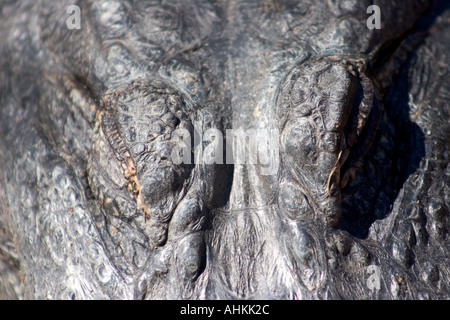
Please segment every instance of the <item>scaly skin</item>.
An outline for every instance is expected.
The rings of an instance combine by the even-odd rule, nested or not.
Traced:
[[[43,0],[19,2],[2,1],[0,9],[0,86],[0,297],[47,299],[214,299],[239,298],[288,299],[390,299],[449,298],[449,133],[449,23],[450,12],[443,1],[377,1],[382,13],[382,30],[368,30],[366,9],[373,1],[140,1],[81,1],[81,30],[66,28],[68,2]],[[264,174],[264,164],[209,164],[202,162],[176,164],[171,157],[177,128],[192,135],[192,158],[199,155],[193,150],[208,148],[208,141],[198,143],[195,136],[212,128],[225,133],[225,129],[266,130],[277,133],[269,148],[279,161],[272,174]],[[373,290],[367,279],[375,268],[380,281],[379,290]]]

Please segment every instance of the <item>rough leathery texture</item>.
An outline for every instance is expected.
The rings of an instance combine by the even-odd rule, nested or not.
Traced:
[[[355,66],[344,61],[320,60],[303,64],[290,72],[279,98],[279,116],[283,132],[281,138],[282,150],[285,154],[286,165],[291,171],[285,179],[289,181],[297,181],[301,186],[296,197],[304,197],[300,194],[307,194],[308,202],[311,207],[308,211],[321,212],[325,217],[325,223],[332,225],[338,225],[340,221],[341,201],[340,188],[345,187],[352,175],[353,178],[362,165],[364,153],[371,144],[372,132],[377,128],[368,128],[369,136],[362,139],[361,134],[366,125],[371,114],[374,103],[374,93],[373,86],[367,76],[358,74]],[[341,181],[341,169],[348,160],[349,163]],[[378,115],[372,120],[377,124],[379,120],[379,110],[372,111]],[[285,195],[281,194],[279,198],[283,201]]]
[[[76,1],[81,10],[81,29],[67,29],[67,8],[73,1],[39,0],[0,1],[0,184],[0,298],[75,299],[238,299],[449,299],[449,176],[449,51],[450,10],[445,1],[375,1],[382,11],[382,30],[368,30],[366,9],[374,1],[234,1],[138,1],[128,0]],[[206,134],[207,129],[232,129],[276,132],[272,147],[279,161],[273,173],[265,176],[262,163],[207,164],[205,160],[220,136]],[[190,149],[192,163],[182,163],[172,157],[179,152],[180,132],[191,137],[182,141]],[[379,288],[368,281],[378,276]]]
[[[181,129],[187,130],[189,134],[193,136],[193,127],[188,117],[182,109],[182,103],[176,95],[164,88],[137,82],[128,86],[106,93],[103,98],[105,107],[99,110],[99,140],[93,153],[92,164],[88,167],[91,177],[91,188],[100,200],[104,203],[113,201],[111,193],[121,194],[116,201],[119,205],[116,209],[116,215],[132,218],[139,209],[142,213],[145,222],[149,219],[149,224],[155,226],[148,231],[147,236],[153,238],[155,246],[163,243],[166,238],[166,226],[171,217],[175,207],[183,197],[190,184],[192,168],[192,164],[173,165],[172,160],[172,152],[177,142],[171,140],[174,130]],[[102,172],[108,173],[108,177],[95,177]],[[110,170],[100,167],[107,162]],[[127,207],[121,207],[119,203],[127,203]],[[107,181],[115,182],[112,186]],[[115,155],[113,160],[110,154]]]

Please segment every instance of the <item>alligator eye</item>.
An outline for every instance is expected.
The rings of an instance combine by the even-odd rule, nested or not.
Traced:
[[[104,99],[108,99],[108,109],[102,110],[101,123],[102,130],[118,162],[124,180],[116,179],[119,183],[126,185],[130,196],[135,202],[135,206],[143,212],[145,221],[149,220],[165,223],[169,220],[177,203],[182,198],[180,194],[186,191],[182,189],[192,171],[193,167],[175,164],[172,160],[172,153],[174,146],[171,140],[171,133],[181,125],[180,116],[183,120],[183,128],[193,129],[190,119],[186,113],[184,103],[176,91],[161,82],[148,83],[144,81],[135,81],[132,83],[115,89],[112,94],[106,93]]]

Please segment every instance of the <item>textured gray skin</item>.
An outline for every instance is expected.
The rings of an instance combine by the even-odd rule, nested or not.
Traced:
[[[71,299],[224,299],[449,299],[450,155],[449,101],[450,97],[450,11],[443,5],[414,0],[374,1],[382,10],[382,30],[368,30],[366,9],[373,1],[162,1],[73,1],[81,7],[82,30],[67,29],[67,1],[0,1],[0,294],[0,298]],[[277,128],[280,133],[280,166],[276,175],[261,175],[261,165],[208,165],[176,166],[162,156],[173,148],[167,141],[177,125],[192,131],[193,121],[199,121],[204,128]],[[127,184],[118,151],[126,149],[136,166],[141,198]],[[380,290],[372,290],[368,284],[372,264],[380,268]],[[118,129],[121,143],[109,142],[106,135],[114,129]],[[159,116],[166,125],[157,126]],[[142,154],[143,146],[152,152]]]

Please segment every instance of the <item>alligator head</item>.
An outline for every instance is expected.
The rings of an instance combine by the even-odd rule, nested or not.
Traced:
[[[2,137],[2,171],[5,192],[0,192],[7,205],[25,279],[26,296],[38,298],[272,298],[413,297],[415,288],[439,296],[449,270],[421,261],[411,267],[412,249],[417,242],[438,255],[439,240],[445,235],[446,207],[443,185],[427,185],[424,177],[432,170],[419,163],[424,158],[421,131],[411,120],[426,127],[432,111],[418,111],[415,121],[407,111],[415,106],[412,96],[424,102],[428,94],[440,92],[435,84],[442,80],[416,75],[430,55],[419,50],[434,14],[427,1],[377,2],[382,11],[382,30],[367,28],[369,1],[88,1],[80,2],[81,29],[66,28],[66,4],[59,1],[26,1],[26,5],[7,4],[5,12],[15,12],[8,18],[2,16],[0,37],[9,45],[0,51],[9,63],[0,65],[8,80],[0,82]],[[365,283],[365,270],[373,265],[380,267],[386,288],[381,296]],[[418,195],[423,195],[436,235],[427,229],[420,215]],[[440,148],[442,144],[426,144],[441,157],[435,168],[445,168],[446,154]],[[411,80],[429,85],[426,92],[403,86]],[[443,141],[449,136],[444,122],[429,132],[446,131]],[[441,196],[432,201],[424,196],[429,190]],[[411,281],[416,273],[426,280]],[[433,40],[437,49],[445,45]],[[415,181],[409,176],[418,169]],[[429,283],[439,284],[431,291]],[[434,275],[441,269],[441,280]],[[418,49],[417,62],[412,58]]]

